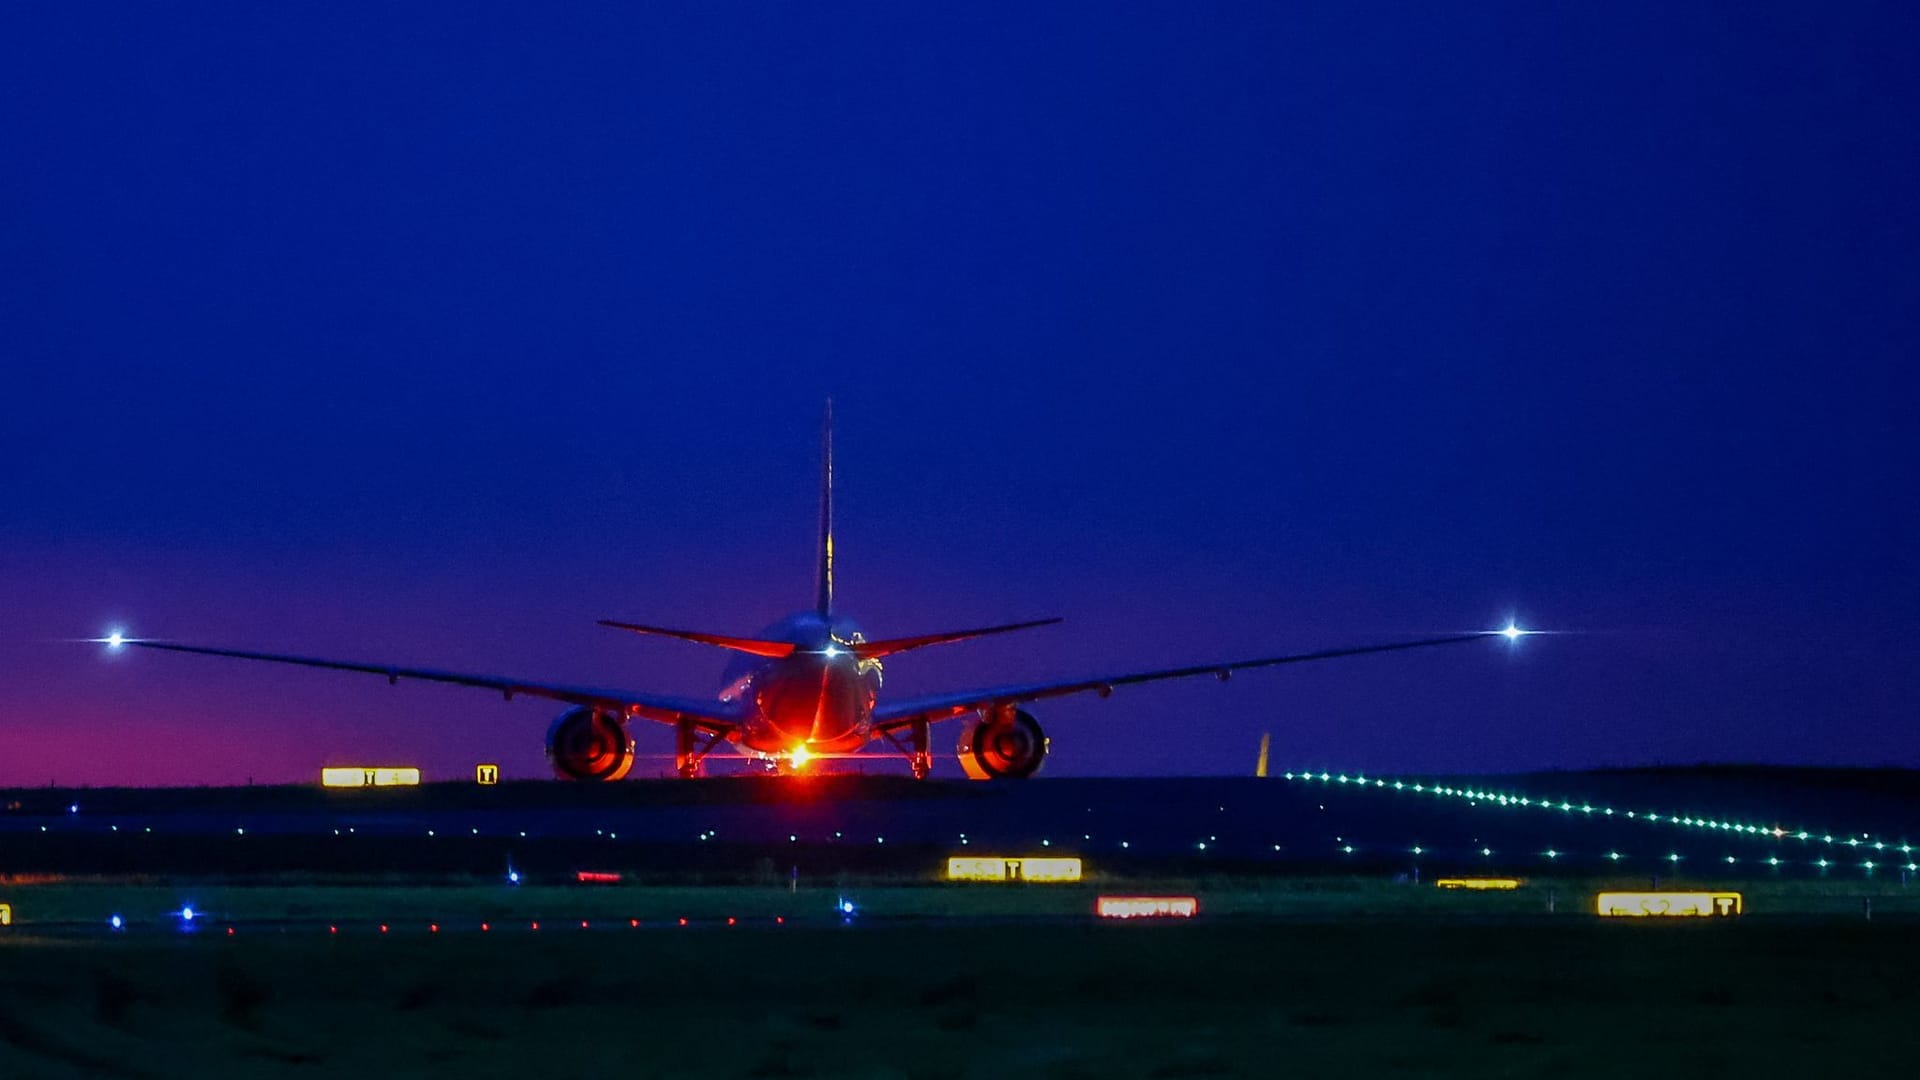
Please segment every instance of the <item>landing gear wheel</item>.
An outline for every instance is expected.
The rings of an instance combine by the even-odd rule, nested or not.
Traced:
[[[909,757],[913,777],[917,780],[925,780],[930,773],[932,766],[932,756],[930,750],[930,723],[923,719],[914,721],[910,730],[911,750]]]
[[[676,742],[675,765],[676,774],[683,779],[695,779],[704,773],[703,763],[705,758],[723,739],[717,734],[711,736],[703,742],[693,721],[683,719],[676,723]]]

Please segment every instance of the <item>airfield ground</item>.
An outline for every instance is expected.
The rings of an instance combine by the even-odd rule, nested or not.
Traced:
[[[1743,923],[1736,925],[1601,925],[1585,922],[1391,922],[1160,925],[797,927],[632,935],[258,936],[232,939],[12,940],[0,953],[0,1075],[17,1076],[361,1075],[775,1077],[1103,1077],[1444,1075],[1763,1076],[1841,1069],[1854,1076],[1909,1073],[1920,1045],[1913,1023],[1920,929],[1911,923]]]
[[[290,882],[226,885],[208,881],[52,882],[7,887],[21,919],[0,938],[0,1076],[374,1075],[779,1077],[1552,1075],[1759,1076],[1844,1068],[1850,1075],[1904,1074],[1920,1061],[1920,911],[1896,882],[1878,887],[1743,883],[1752,914],[1737,920],[1607,922],[1586,913],[1595,880],[1536,881],[1512,894],[1463,894],[1373,878],[1127,881],[1127,891],[1186,891],[1201,895],[1205,914],[1193,924],[1107,925],[1088,917],[1094,886],[910,886],[869,881],[821,889]],[[187,895],[203,906],[199,929],[186,934],[164,913]],[[107,902],[137,921],[129,933],[104,932],[98,913]],[[844,923],[829,910],[843,893],[858,898],[859,915]]]
[[[1652,1076],[1900,1075],[1920,1071],[1920,847],[1920,776],[1882,771],[1693,770],[1447,781],[1445,798],[1332,779],[1063,780],[1008,787],[862,777],[607,785],[434,785],[418,789],[21,790],[0,795],[0,898],[14,918],[0,933],[0,1077],[507,1076],[781,1077]],[[1737,919],[1602,920],[1591,912],[1595,892],[1654,885],[1740,890],[1748,913]],[[1078,884],[952,884],[939,880],[949,855],[1083,856],[1089,880]],[[1110,925],[1091,915],[1099,893],[1197,895],[1202,915],[1190,923]],[[1468,871],[1525,878],[1514,892],[1442,892],[1432,879]],[[578,884],[579,872],[620,874],[619,884]],[[1486,792],[1532,791],[1531,807]]]

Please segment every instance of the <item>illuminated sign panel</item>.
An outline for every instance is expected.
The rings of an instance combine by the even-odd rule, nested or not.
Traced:
[[[1082,880],[1083,861],[1077,857],[1045,857],[1015,858],[992,856],[980,857],[950,857],[948,861],[947,879],[954,881],[985,881],[1072,882]]]
[[[481,764],[476,766],[476,783],[485,786],[497,785],[499,781],[499,768],[497,764]]]
[[[345,788],[397,786],[416,786],[420,784],[420,769],[410,767],[336,767],[322,769],[322,783],[325,788]]]
[[[1197,898],[1190,896],[1099,896],[1096,903],[1096,913],[1099,917],[1119,919],[1144,918],[1191,918],[1197,915],[1198,905]]]
[[[1643,892],[1601,892],[1596,898],[1596,913],[1604,917],[1727,917],[1741,915],[1743,894],[1736,892],[1647,891]]]
[[[618,872],[590,871],[577,871],[576,880],[581,883],[592,884],[618,884],[622,879],[622,875]]]
[[[1032,882],[1064,882],[1079,881],[1082,876],[1082,859],[1075,857],[1051,857],[1008,860],[1009,876]]]
[[[951,857],[948,861],[948,879],[958,881],[964,880],[985,881],[1003,881],[1007,879],[1006,859],[1000,858]]]
[[[0,926],[10,926],[12,921],[12,910],[10,904],[0,903]]]
[[[1440,889],[1485,891],[1490,890],[1505,891],[1517,889],[1521,883],[1519,879],[1503,878],[1443,878],[1437,880],[1436,884]]]

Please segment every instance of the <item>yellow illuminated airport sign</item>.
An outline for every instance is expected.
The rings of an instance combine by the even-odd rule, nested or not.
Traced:
[[[1596,898],[1596,914],[1605,917],[1727,917],[1740,915],[1742,911],[1742,894],[1738,892],[1645,891],[1641,892],[1601,892]]]
[[[947,877],[952,881],[985,881],[1070,882],[1082,880],[1082,860],[1077,857],[1044,857],[1014,858],[994,856],[951,857],[948,861]]]
[[[499,768],[497,764],[481,764],[476,766],[476,783],[484,786],[499,784]]]
[[[0,927],[10,926],[12,922],[12,910],[10,904],[0,903]]]
[[[1441,878],[1436,881],[1437,887],[1448,890],[1497,891],[1508,891],[1518,889],[1521,883],[1519,879],[1505,878]]]
[[[411,767],[331,767],[322,769],[322,783],[324,787],[333,788],[382,787],[393,786],[416,786],[420,784],[420,769]]]

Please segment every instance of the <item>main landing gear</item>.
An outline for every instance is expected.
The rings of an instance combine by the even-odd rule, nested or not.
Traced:
[[[892,730],[884,731],[885,737],[909,759],[913,777],[917,780],[925,779],[931,773],[932,759],[929,747],[930,741],[930,726],[928,720],[913,720],[907,728],[907,738],[903,739]]]
[[[709,753],[725,739],[721,735],[701,731],[693,721],[681,718],[676,724],[676,742],[675,765],[677,775],[683,778],[695,778],[702,774],[704,760]]]

